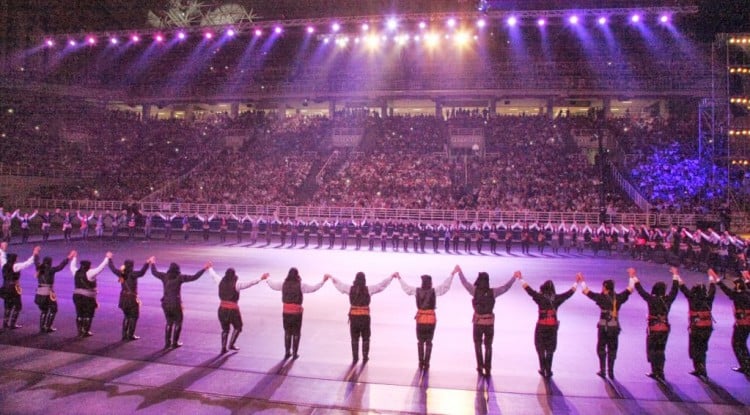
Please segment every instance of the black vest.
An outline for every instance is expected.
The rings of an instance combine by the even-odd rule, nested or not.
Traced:
[[[282,302],[289,304],[302,304],[303,298],[300,281],[288,279],[284,281],[282,288]]]
[[[365,286],[356,286],[356,285],[351,288],[349,295],[350,305],[355,306],[370,306],[371,297],[369,293],[369,289]]]
[[[476,314],[491,314],[493,311],[495,303],[495,298],[493,294],[492,290],[482,290],[482,292],[477,290],[472,300],[472,305]]]
[[[436,307],[436,297],[435,292],[433,288],[425,290],[421,288],[417,288],[416,293],[416,304],[418,309],[423,310],[434,310]]]
[[[236,283],[229,279],[223,278],[219,284],[219,290],[218,292],[220,300],[225,301],[235,302],[236,303],[239,299],[240,294],[236,287]]]
[[[97,284],[95,280],[93,281],[89,281],[86,275],[86,272],[79,269],[75,274],[74,279],[74,287],[77,288],[91,290],[96,289]]]

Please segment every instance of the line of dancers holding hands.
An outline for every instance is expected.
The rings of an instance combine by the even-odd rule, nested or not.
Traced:
[[[3,283],[1,293],[5,306],[3,332],[19,328],[18,318],[22,308],[20,280],[22,270],[34,266],[38,283],[34,300],[40,311],[39,329],[40,333],[51,333],[58,308],[54,285],[56,275],[68,265],[74,281],[73,297],[78,336],[84,338],[92,335],[91,328],[97,304],[97,276],[107,267],[117,277],[121,287],[118,306],[123,312],[122,341],[139,340],[135,332],[141,305],[138,294],[138,280],[149,271],[164,284],[161,304],[165,318],[165,348],[179,348],[183,322],[181,285],[199,279],[206,271],[217,283],[219,300],[218,317],[221,328],[221,353],[239,349],[236,343],[244,325],[238,304],[241,291],[265,281],[271,289],[281,292],[284,336],[284,359],[298,358],[303,314],[303,296],[319,289],[330,279],[336,289],[350,298],[349,321],[353,365],[360,360],[360,345],[363,364],[369,360],[371,329],[370,304],[372,295],[382,292],[396,278],[405,294],[415,297],[417,309],[415,317],[419,367],[423,372],[429,370],[436,324],[436,298],[448,292],[456,274],[470,296],[473,309],[472,331],[477,373],[481,376],[491,376],[495,317],[494,310],[496,298],[506,293],[517,280],[539,308],[534,335],[534,342],[539,362],[539,373],[546,378],[551,377],[559,325],[557,309],[581,287],[582,293],[593,301],[600,311],[597,327],[597,353],[599,361],[598,376],[613,379],[620,331],[619,310],[634,291],[648,304],[646,352],[652,371],[647,375],[663,383],[666,345],[670,330],[669,311],[680,290],[687,299],[689,306],[689,356],[695,366],[692,375],[707,379],[706,356],[713,325],[712,307],[717,286],[733,301],[735,322],[731,342],[739,365],[732,369],[750,376],[750,356],[747,345],[750,328],[750,273],[745,271],[728,286],[713,270],[709,270],[707,283],[687,288],[675,267],[670,268],[671,284],[660,281],[653,284],[650,292],[644,288],[633,268],[628,268],[628,286],[620,292],[615,291],[615,280],[605,280],[599,293],[588,288],[583,274],[578,273],[569,289],[559,294],[552,280],[544,281],[537,292],[524,279],[518,270],[502,285],[491,287],[488,272],[479,272],[474,282],[468,281],[460,266],[456,265],[445,280],[434,286],[431,275],[421,275],[421,286],[410,286],[397,272],[373,285],[368,285],[364,272],[357,272],[351,285],[327,274],[316,284],[304,284],[297,268],[291,268],[283,281],[270,280],[268,272],[253,280],[241,281],[233,268],[226,269],[223,276],[217,273],[210,262],[193,274],[184,274],[177,263],[171,263],[165,272],[158,270],[155,257],[148,258],[139,269],[129,258],[119,268],[115,265],[112,252],[108,252],[95,268],[90,260],[78,260],[78,252],[72,251],[55,266],[51,257],[40,258],[41,248],[36,246],[27,260],[21,261],[16,254],[7,252],[7,243],[1,243],[0,249]]]

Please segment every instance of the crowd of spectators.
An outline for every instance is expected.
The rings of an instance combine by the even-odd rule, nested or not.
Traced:
[[[282,116],[275,112],[250,111],[234,119],[223,113],[191,121],[141,119],[132,113],[107,111],[74,103],[54,106],[30,99],[5,106],[0,114],[3,127],[0,151],[3,166],[64,178],[61,183],[33,190],[30,197],[68,199],[139,200],[148,196],[160,201],[223,204],[283,205],[311,204],[321,206],[432,209],[477,209],[549,211],[599,211],[603,193],[607,211],[635,211],[635,207],[600,175],[600,160],[590,158],[576,143],[574,131],[606,129],[615,142],[622,169],[643,195],[660,210],[674,212],[700,212],[716,210],[725,197],[726,175],[699,159],[689,137],[694,119],[666,121],[660,118],[610,118],[605,125],[597,116],[491,116],[484,110],[446,109],[446,117],[387,115],[352,109],[338,111],[333,120],[323,116]],[[481,151],[464,152],[449,145],[451,128],[481,128],[485,138]],[[363,130],[362,143],[351,149],[334,148],[331,138],[333,129],[354,127]],[[244,140],[240,146],[226,147],[223,136],[240,130]]]

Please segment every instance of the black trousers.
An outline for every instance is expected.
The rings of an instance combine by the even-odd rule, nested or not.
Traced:
[[[362,341],[366,342],[370,340],[371,332],[371,317],[368,315],[357,315],[349,317],[350,328],[351,342],[358,342],[361,336]]]
[[[240,312],[238,309],[232,309],[221,307],[219,307],[218,312],[218,317],[222,330],[222,331],[226,332],[230,330],[230,326],[234,328],[237,331],[241,331],[243,327],[243,324]]]

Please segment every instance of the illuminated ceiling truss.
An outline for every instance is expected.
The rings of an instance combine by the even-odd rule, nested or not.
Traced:
[[[475,21],[481,19],[492,21],[503,21],[513,15],[520,21],[535,21],[540,18],[548,19],[550,24],[565,24],[567,18],[574,14],[583,20],[590,20],[605,16],[609,18],[630,16],[636,13],[643,15],[693,15],[699,13],[698,6],[622,8],[608,8],[573,10],[539,10],[517,11],[464,12],[418,13],[394,15],[372,15],[280,20],[262,20],[251,11],[246,13],[240,5],[230,4],[216,8],[210,4],[198,1],[170,0],[171,8],[158,14],[149,11],[149,22],[155,27],[144,29],[134,29],[90,33],[96,36],[127,36],[136,31],[144,35],[157,33],[170,28],[178,28],[187,33],[204,31],[207,27],[223,28],[231,25],[236,32],[250,32],[257,29],[268,29],[276,27],[291,28],[313,26],[328,26],[335,21],[343,27],[366,23],[372,26],[384,25],[387,20],[396,19],[400,27],[426,22],[444,22],[451,19],[461,22]],[[65,36],[72,37],[81,36],[81,32],[76,34],[54,34],[54,36]]]

